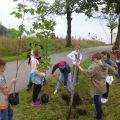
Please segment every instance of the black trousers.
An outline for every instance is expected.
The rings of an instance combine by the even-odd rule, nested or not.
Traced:
[[[106,93],[102,94],[102,97],[106,99],[108,99],[109,89],[109,85],[106,81]]]
[[[41,90],[42,86],[43,85],[36,85],[34,82],[33,93],[33,102],[36,102],[38,96]]]

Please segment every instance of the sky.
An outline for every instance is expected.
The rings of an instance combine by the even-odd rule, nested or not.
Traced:
[[[79,38],[83,39],[88,39],[90,40],[93,36],[97,38],[97,40],[103,41],[107,43],[110,43],[110,30],[106,27],[107,21],[103,20],[96,19],[90,18],[92,19],[87,19],[87,22],[86,19],[88,17],[81,13],[82,14],[79,14],[73,13],[72,16],[72,23],[71,36],[72,36],[77,39]],[[13,8],[17,7],[17,3],[12,0],[5,0],[0,2],[0,21],[2,24],[3,25],[8,28],[13,28],[18,29],[18,27],[22,22],[21,18],[20,21],[13,16],[9,14],[15,9]],[[56,24],[54,32],[56,36],[64,38],[66,37],[67,29],[67,23],[66,16],[56,16],[55,19]],[[24,20],[24,24],[29,28],[29,27],[31,24],[31,22],[30,22],[26,20],[25,22]],[[52,0],[44,0],[51,3],[54,1]],[[117,33],[117,29],[114,29],[113,33]],[[21,2],[23,0],[17,0]]]

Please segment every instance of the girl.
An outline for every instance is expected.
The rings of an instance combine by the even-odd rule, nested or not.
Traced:
[[[39,106],[41,104],[38,100],[37,98],[41,90],[43,84],[44,78],[46,75],[47,74],[38,71],[37,68],[37,64],[39,64],[38,60],[36,59],[40,57],[40,53],[36,50],[33,50],[33,57],[31,57],[31,61],[30,64],[32,69],[29,76],[29,80],[33,80],[32,81],[34,85],[33,90],[33,98],[32,105],[35,106]]]
[[[107,51],[103,51],[102,50],[101,55],[104,60],[104,62],[111,66],[112,66],[116,69],[118,69],[117,65],[110,59],[110,55]],[[101,102],[104,103],[108,101],[109,87],[110,84],[106,81],[107,92],[103,94],[102,95]],[[119,82],[120,77],[116,72],[115,76],[118,80]],[[111,77],[112,77],[112,76],[111,75]],[[107,79],[106,78],[106,80],[107,80]]]

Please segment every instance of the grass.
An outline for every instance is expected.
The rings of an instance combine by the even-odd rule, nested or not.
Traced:
[[[46,93],[50,95],[50,99],[49,102],[38,107],[35,107],[31,106],[32,96],[32,90],[29,91],[23,90],[19,92],[20,96],[20,104],[13,106],[14,112],[14,116],[13,120],[66,120],[66,115],[67,117],[69,107],[68,106],[66,103],[66,101],[62,99],[63,94],[64,95],[66,95],[70,96],[70,95],[66,89],[62,86],[56,95],[53,94],[57,81],[54,77],[51,77],[47,79],[48,84],[46,85],[48,86],[43,86],[42,90],[40,93],[40,95],[44,93]],[[80,99],[82,100],[82,104],[72,108],[71,117],[71,119],[69,120],[95,120],[96,110],[95,112],[95,107],[92,106],[93,101],[90,95],[90,82],[89,78],[86,78],[81,72],[79,77],[81,82],[80,84],[75,86],[75,92],[76,90],[79,94]],[[103,112],[103,116],[104,120],[120,120],[120,116],[119,112],[120,108],[120,99],[119,101],[120,95],[120,89],[119,91],[120,84],[117,83],[117,79],[116,81],[115,79],[110,87],[110,90],[109,95],[108,102],[104,104],[102,104]],[[91,60],[87,60],[81,64],[82,67],[87,69],[90,64],[91,64]],[[77,114],[79,110],[82,110],[86,112],[86,114],[84,115]],[[115,59],[113,55],[111,58],[114,59]],[[57,74],[56,77],[59,77],[59,74]]]
[[[83,48],[91,47],[96,46],[101,46],[106,45],[105,43],[100,41],[94,40],[72,40],[71,43],[72,41],[72,46],[68,47],[65,47],[66,41],[65,39],[61,38],[54,38],[56,39],[52,39],[50,40],[53,45],[54,47],[55,45],[55,50],[54,48],[51,52],[51,54],[54,53],[60,52],[67,51],[75,49],[75,48],[76,45],[80,45],[82,49]],[[0,37],[0,57],[1,57],[7,61],[7,62],[10,61],[16,60],[17,52],[17,45],[19,41],[20,40],[9,40],[9,38],[3,37],[5,38]],[[26,37],[22,38],[22,39],[20,43],[20,54],[19,59],[21,60],[25,59],[26,55],[27,48],[29,43],[30,43]]]

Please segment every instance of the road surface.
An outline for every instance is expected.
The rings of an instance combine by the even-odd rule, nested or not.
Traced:
[[[27,63],[28,61],[27,60],[22,63],[24,64],[21,64],[21,65],[18,72],[18,80],[16,84],[15,91],[19,91],[26,88],[28,83],[28,75],[31,69],[29,65]],[[112,46],[100,46],[102,47],[97,47],[87,48],[81,49],[80,52],[82,53],[83,57],[82,62],[87,59],[91,58],[92,54],[96,52],[100,52],[104,50],[108,51],[109,49],[110,51]],[[6,68],[5,72],[4,73],[7,83],[8,85],[10,81],[14,76],[15,78],[16,70],[16,61],[12,61],[14,62],[8,62]],[[67,61],[67,62],[71,67],[72,65],[72,61],[67,57],[67,53],[68,54],[72,51],[69,51],[65,52],[53,54],[49,57],[51,57],[51,64],[53,65],[60,61],[61,60]],[[51,76],[51,74],[50,73],[52,68],[50,68],[47,72],[47,77]],[[12,87],[11,92],[13,92],[13,88],[15,87]],[[56,73],[60,70],[56,70],[56,72],[54,73]],[[22,61],[19,61],[19,65],[21,62]]]

